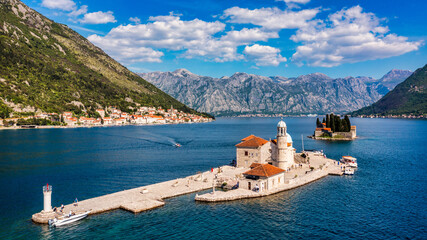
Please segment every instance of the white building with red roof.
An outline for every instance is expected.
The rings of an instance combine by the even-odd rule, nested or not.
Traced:
[[[66,125],[69,126],[76,126],[78,123],[78,119],[75,117],[68,117],[64,118],[64,123],[68,124]]]
[[[262,192],[272,190],[281,186],[285,184],[285,170],[267,163],[267,164],[252,163],[250,167],[251,169],[243,173],[244,179],[240,180],[239,185],[240,188]]]
[[[110,117],[104,117],[103,120],[104,124],[103,122],[103,125],[113,125],[113,119]]]
[[[101,109],[97,109],[96,112],[98,112],[101,118],[104,118],[105,116],[105,110]]]

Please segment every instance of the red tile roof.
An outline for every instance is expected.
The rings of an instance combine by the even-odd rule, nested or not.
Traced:
[[[273,166],[269,164],[260,164],[260,165],[250,170],[243,173],[245,175],[249,175],[263,177],[268,177],[276,175],[280,173],[284,172],[284,170],[280,168]]]
[[[256,167],[263,165],[259,163],[252,163],[250,166],[251,170],[252,169]]]
[[[245,141],[249,140],[254,137],[256,136],[253,135],[251,135],[245,138],[241,139],[242,142]]]
[[[254,148],[262,146],[267,143],[268,143],[268,141],[264,139],[254,136],[247,140],[242,142],[236,145],[236,147],[243,147]]]

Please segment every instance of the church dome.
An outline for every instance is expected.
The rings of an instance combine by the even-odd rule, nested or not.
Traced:
[[[277,127],[284,128],[286,127],[286,123],[282,120],[277,124]]]
[[[293,143],[292,137],[291,137],[289,133],[287,133],[287,142],[289,143]]]

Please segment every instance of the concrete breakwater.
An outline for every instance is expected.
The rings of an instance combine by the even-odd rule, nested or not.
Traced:
[[[79,202],[77,206],[73,204],[69,204],[64,207],[63,213],[68,213],[72,211],[76,213],[84,212],[90,210],[92,214],[100,213],[117,209],[122,209],[136,213],[159,207],[165,204],[163,200],[164,199],[199,191],[205,190],[213,187],[213,179],[218,170],[216,167],[213,172],[209,171],[186,177],[150,185],[127,190],[85,200]],[[62,215],[57,209],[57,212],[46,212],[42,211],[32,215],[32,220],[37,223],[47,224],[49,219],[56,217],[60,217]],[[229,167],[231,166],[223,166],[221,169],[221,175],[230,177],[231,178],[242,173],[248,169]]]

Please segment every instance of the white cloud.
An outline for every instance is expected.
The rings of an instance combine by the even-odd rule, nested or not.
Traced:
[[[275,0],[281,2],[285,2],[287,6],[289,9],[296,8],[300,8],[299,4],[305,4],[311,1],[309,0]]]
[[[280,49],[275,48],[270,46],[264,46],[257,44],[255,44],[251,46],[246,46],[243,52],[243,53],[247,55],[249,60],[251,60],[255,61],[256,65],[259,66],[277,66],[282,62],[286,62],[286,58],[281,56],[280,53]]]
[[[43,6],[47,8],[54,9],[58,9],[66,11],[71,11],[75,10],[76,6],[75,2],[71,0],[43,0],[41,4]]]
[[[83,23],[94,24],[98,24],[113,23],[117,22],[115,19],[114,15],[113,17],[113,12],[111,11],[106,12],[98,11],[99,12],[94,12],[85,14],[82,20],[79,21]]]
[[[137,17],[131,17],[130,16],[129,21],[136,23],[134,24],[138,24],[142,21]]]
[[[79,8],[81,9],[75,10],[74,9],[71,13],[67,14],[72,17],[76,17],[87,13],[88,9],[88,6],[87,5],[83,5]]]
[[[126,63],[143,62],[161,62],[161,57],[164,56],[164,52],[157,51],[150,48],[139,46],[134,46],[131,44],[123,45],[124,41],[117,40],[111,41],[106,41],[104,38],[97,35],[92,35],[87,38],[91,41],[96,44],[106,51],[109,55],[113,56],[118,61]]]
[[[293,55],[292,60],[299,64],[305,63],[312,66],[319,66],[328,67],[337,66],[343,63],[350,63],[391,57],[401,55],[418,49],[422,42],[410,42],[406,37],[398,36],[395,34],[386,34],[389,30],[387,26],[382,26],[379,19],[372,13],[364,13],[359,5],[351,8],[339,11],[331,15],[325,20],[315,20],[300,28],[291,38],[294,42],[301,42],[303,45],[297,47],[297,51]]]
[[[232,7],[224,11],[223,18],[229,18],[228,22],[234,23],[247,24],[251,24],[264,27],[264,28],[274,30],[287,29],[291,29],[298,28],[306,26],[308,21],[315,17],[320,10],[318,9],[307,9],[299,11],[291,11],[285,10],[283,11],[277,8],[263,8],[251,10],[249,9],[237,7]]]
[[[222,41],[228,41],[232,42],[239,43],[239,45],[247,44],[258,41],[267,41],[268,39],[275,38],[279,38],[279,36],[277,32],[267,31],[263,31],[263,30],[259,28],[255,28],[247,29],[249,28],[244,28],[238,31],[234,30],[227,32],[227,34],[222,37],[221,38]]]
[[[243,45],[251,44],[257,41],[265,41],[271,38],[278,38],[277,32],[272,32],[264,31],[259,28],[254,28],[250,29],[244,28],[239,31],[230,31],[215,38],[215,34],[221,34],[225,29],[225,24],[218,21],[212,22],[207,22],[197,19],[185,21],[178,16],[171,14],[172,15],[150,17],[148,24],[126,25],[121,25],[113,29],[104,37],[94,35],[87,37],[90,41],[104,49],[117,59],[121,58],[133,61],[146,61],[141,54],[137,57],[133,57],[130,50],[128,57],[120,55],[122,51],[125,52],[129,49],[137,47],[141,48],[158,49],[177,51],[180,56],[187,58],[193,58],[200,57],[208,61],[212,61],[221,62],[239,60],[243,59],[243,55],[237,53],[237,47]],[[118,51],[112,50],[123,49]]]

